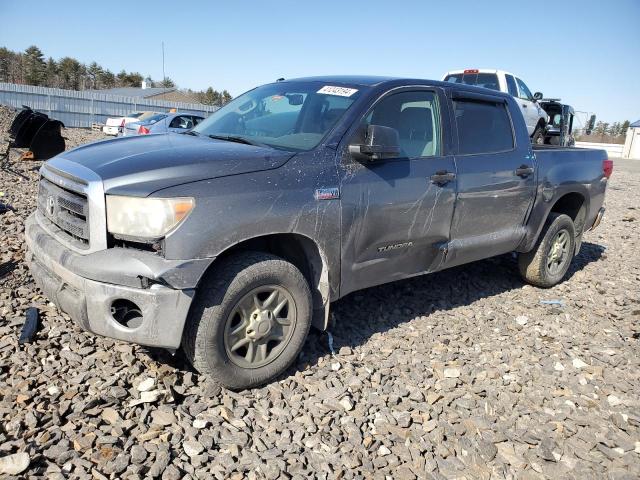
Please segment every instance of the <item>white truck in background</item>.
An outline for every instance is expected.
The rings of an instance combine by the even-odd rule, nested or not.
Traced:
[[[508,93],[514,97],[524,117],[528,132],[532,142],[536,144],[543,144],[545,140],[545,131],[549,121],[549,116],[538,103],[544,96],[539,91],[532,95],[526,84],[518,77],[506,71],[494,69],[467,69],[465,70],[455,70],[447,72],[442,80],[446,82],[467,84]]]

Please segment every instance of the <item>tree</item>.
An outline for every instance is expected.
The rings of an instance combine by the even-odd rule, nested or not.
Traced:
[[[74,58],[69,57],[65,57],[60,60],[58,65],[59,69],[60,84],[61,88],[76,90],[80,90],[82,83],[82,77],[86,70],[84,66]]]
[[[157,83],[157,86],[163,88],[174,88],[177,86],[176,85],[169,77],[165,77],[161,82]]]
[[[23,70],[26,84],[39,86],[45,84],[45,71],[46,65],[42,51],[36,46],[30,46],[25,51],[23,58]]]
[[[609,123],[601,121],[598,121],[594,130],[594,133],[598,135],[602,136],[607,134],[609,130]]]
[[[10,82],[10,67],[11,63],[15,61],[14,59],[15,55],[13,52],[4,47],[0,47],[0,82]]]
[[[116,76],[111,71],[107,69],[108,70],[103,70],[99,73],[98,78],[98,82],[100,86],[99,88],[112,88],[116,86]]]
[[[621,125],[619,122],[614,122],[611,126],[609,130],[609,135],[616,137],[620,135]]]
[[[220,106],[222,106],[228,103],[232,100],[232,96],[231,95],[227,90],[223,90],[222,94],[221,95],[221,101]]]
[[[628,120],[626,120],[622,123],[621,128],[621,135],[626,135],[630,125],[630,121]]]
[[[53,58],[49,57],[46,64],[45,71],[45,85],[48,87],[58,88],[60,86],[59,82],[58,69],[58,65]]]
[[[102,69],[94,60],[87,68],[87,74],[89,81],[89,86],[91,89],[95,89],[99,88],[99,82],[100,76]]]

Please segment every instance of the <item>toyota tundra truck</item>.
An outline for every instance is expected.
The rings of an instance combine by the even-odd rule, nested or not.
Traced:
[[[561,282],[579,249],[584,231],[595,228],[603,218],[605,190],[613,165],[604,151],[532,145],[516,100],[508,94],[467,85],[414,79],[346,76],[326,76],[274,82],[248,91],[211,115],[191,131],[104,140],[61,153],[41,166],[37,209],[26,221],[27,260],[33,277],[45,295],[83,329],[115,339],[184,352],[195,368],[231,390],[252,387],[273,380],[297,358],[311,326],[327,329],[331,302],[358,290],[515,251],[524,280],[543,289]]]

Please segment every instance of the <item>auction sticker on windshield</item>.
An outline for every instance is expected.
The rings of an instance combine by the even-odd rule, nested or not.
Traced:
[[[323,94],[341,96],[346,97],[350,97],[359,90],[356,89],[336,86],[324,86],[316,93]]]

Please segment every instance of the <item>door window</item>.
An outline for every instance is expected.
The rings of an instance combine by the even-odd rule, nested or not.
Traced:
[[[505,74],[508,91],[508,93],[514,97],[518,97],[518,91],[514,77],[512,75],[506,74],[506,76]]]
[[[458,134],[460,154],[479,154],[506,151],[513,149],[514,143],[512,128],[509,116],[504,103],[497,103],[468,100],[454,101],[455,118]]]
[[[169,128],[186,129],[194,128],[193,122],[189,116],[177,116],[170,122]]]
[[[533,96],[530,91],[526,85],[521,79],[517,78],[516,79],[518,85],[519,93],[519,98],[532,101],[533,100]]]
[[[363,120],[361,132],[365,133],[368,125],[379,125],[393,128],[398,131],[401,150],[401,156],[410,158],[436,156],[440,154],[440,118],[436,93],[428,91],[413,91],[393,94],[386,97],[376,104]]]

